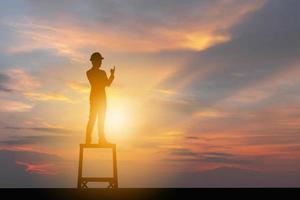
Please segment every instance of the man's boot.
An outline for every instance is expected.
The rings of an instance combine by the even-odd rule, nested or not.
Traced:
[[[113,144],[109,142],[104,138],[106,137],[99,137],[98,143],[101,144],[106,145],[110,145]]]

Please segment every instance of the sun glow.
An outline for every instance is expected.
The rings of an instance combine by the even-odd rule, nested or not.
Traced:
[[[124,137],[127,137],[131,129],[133,118],[131,106],[126,102],[119,100],[114,100],[116,101],[112,101],[108,107],[106,114],[106,131],[108,135],[113,137],[118,140]]]
[[[109,109],[107,113],[107,123],[109,127],[115,131],[119,131],[123,130],[126,126],[127,123],[126,122],[128,116],[127,115],[126,111],[124,109],[116,108],[111,108],[113,109]]]

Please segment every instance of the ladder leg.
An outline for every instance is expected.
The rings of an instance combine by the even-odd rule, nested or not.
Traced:
[[[79,160],[78,174],[78,178],[77,187],[78,189],[81,188],[82,180],[81,181],[82,177],[82,170],[83,154],[83,148],[80,144]]]
[[[114,145],[113,150],[113,168],[114,184],[114,188],[118,188],[118,178],[117,169],[117,165],[116,150],[116,145]]]

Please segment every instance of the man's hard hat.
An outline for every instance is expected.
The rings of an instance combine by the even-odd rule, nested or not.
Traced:
[[[102,56],[99,52],[95,52],[91,55],[90,60],[91,61],[101,59],[101,60],[105,58],[103,57]]]

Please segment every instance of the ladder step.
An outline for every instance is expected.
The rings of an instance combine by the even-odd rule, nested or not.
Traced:
[[[92,182],[109,182],[114,181],[117,179],[110,177],[81,177],[82,182],[83,181]]]
[[[80,144],[80,147],[83,148],[115,148],[116,146],[116,144]]]

